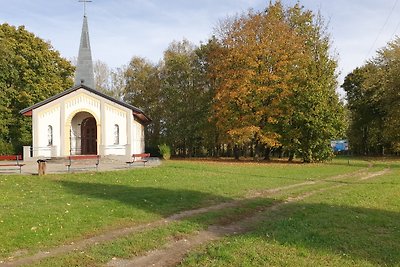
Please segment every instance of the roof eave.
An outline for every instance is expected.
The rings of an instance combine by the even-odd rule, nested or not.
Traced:
[[[69,94],[77,90],[82,88],[90,92],[98,95],[109,100],[127,108],[133,111],[133,115],[139,117],[138,114],[142,114],[143,117],[140,119],[145,125],[149,124],[152,120],[140,109],[131,105],[121,101],[113,98],[105,94],[87,86],[83,84],[81,84],[70,88],[60,93],[42,101],[20,111],[19,113],[25,116],[32,116],[32,112],[33,110],[49,103],[59,98]]]

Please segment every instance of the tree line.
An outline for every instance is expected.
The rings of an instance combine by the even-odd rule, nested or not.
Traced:
[[[368,61],[362,66],[357,68],[347,75],[342,86],[347,94],[348,107],[350,115],[350,123],[347,134],[354,153],[362,155],[373,155],[398,154],[400,151],[400,78],[400,38],[397,37],[394,41],[389,42],[386,47],[380,49],[375,57]]]
[[[125,88],[122,95],[124,100],[142,108],[153,119],[153,123],[147,129],[147,147],[155,149],[157,145],[164,142],[170,145],[174,154],[180,156],[240,156],[244,155],[268,159],[272,152],[288,156],[290,160],[296,155],[306,162],[324,161],[331,156],[330,140],[344,135],[345,117],[344,108],[336,93],[336,60],[330,53],[330,38],[325,29],[325,25],[321,17],[297,4],[286,8],[278,1],[261,11],[252,11],[228,18],[220,22],[211,39],[206,43],[196,46],[187,41],[173,42],[164,53],[163,59],[156,65],[141,58],[134,57],[125,69]]]
[[[213,37],[206,42],[196,45],[186,40],[172,42],[164,52],[163,57],[157,64],[135,55],[127,65],[117,69],[110,69],[105,63],[95,62],[96,87],[103,92],[140,108],[153,119],[152,123],[146,127],[146,149],[152,153],[157,153],[159,145],[164,143],[170,146],[173,155],[185,157],[200,156],[249,156],[268,159],[272,153],[292,159],[296,156],[307,162],[316,162],[328,159],[332,156],[330,141],[336,138],[343,138],[345,134],[346,116],[345,108],[336,93],[337,61],[331,53],[331,41],[324,22],[320,15],[306,9],[299,4],[285,6],[279,1],[269,4],[265,10],[257,11],[253,10],[222,20],[215,29]],[[33,40],[28,42],[18,41],[29,53],[20,57],[24,64],[10,68],[6,61],[17,56],[5,57],[0,54],[1,67],[7,73],[27,76],[23,84],[18,84],[20,77],[15,77],[6,83],[8,76],[0,76],[0,88],[2,92],[0,106],[4,111],[0,118],[0,145],[6,146],[12,144],[15,150],[22,144],[29,143],[29,122],[17,114],[19,110],[65,89],[72,84],[73,67],[66,61],[48,44],[21,28],[2,25],[1,29],[9,28],[16,32],[22,31]],[[4,46],[2,40],[0,50],[13,52],[15,45]],[[24,129],[19,134],[24,136],[12,135],[13,127]],[[36,42],[41,44],[44,55],[37,47],[31,48]],[[17,38],[0,35],[1,40]],[[25,71],[25,66],[33,71]],[[18,100],[10,100],[15,96]]]

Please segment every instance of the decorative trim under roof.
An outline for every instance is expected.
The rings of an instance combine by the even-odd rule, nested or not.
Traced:
[[[140,109],[131,105],[121,101],[113,98],[107,95],[89,87],[82,84],[73,87],[62,92],[47,99],[33,105],[33,106],[23,109],[19,113],[25,116],[32,116],[32,110],[40,107],[53,101],[69,94],[80,89],[83,89],[106,99],[113,102],[132,110],[133,116],[135,116],[142,124],[146,125],[150,123],[151,119]]]

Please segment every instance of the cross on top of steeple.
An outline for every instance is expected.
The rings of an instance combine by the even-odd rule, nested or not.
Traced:
[[[80,0],[77,2],[82,2],[84,6],[84,16],[86,16],[86,3],[89,3],[93,1],[89,0]]]

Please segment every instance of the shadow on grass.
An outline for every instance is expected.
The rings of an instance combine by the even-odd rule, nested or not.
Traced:
[[[284,246],[288,246],[311,249],[321,252],[333,253],[345,258],[350,257],[368,261],[374,264],[380,265],[397,266],[400,262],[400,212],[395,212],[372,209],[343,206],[335,206],[323,204],[307,204],[294,203],[284,206],[280,209],[269,214],[267,219],[258,225],[257,230],[248,234],[247,236],[263,237],[268,241],[278,242]]]
[[[140,209],[165,216],[177,212],[184,210],[210,205],[221,202],[229,201],[229,198],[202,192],[191,190],[173,190],[151,187],[135,187],[123,185],[119,185],[95,183],[78,182],[68,181],[58,181],[60,184],[73,194],[84,195],[93,198],[115,201]]]
[[[377,265],[387,265],[391,266],[400,264],[400,213],[382,210],[323,204],[291,203],[267,212],[264,220],[256,224],[255,230],[243,235],[245,239],[261,239],[268,243],[278,243],[285,247],[307,248],[312,251],[316,251],[315,255],[332,254],[345,258],[349,257],[367,261]],[[172,190],[150,187],[134,187],[122,185],[114,185],[94,183],[84,183],[68,181],[59,181],[59,183],[72,193],[105,200],[116,201],[140,209],[165,216],[181,211],[209,205],[217,202],[230,201],[231,199],[211,194],[190,190]],[[239,255],[244,259],[247,255],[245,251],[252,251],[251,247],[245,246],[264,246],[264,244],[251,241],[245,244],[241,238],[236,241],[237,245],[232,252],[225,252]],[[257,204],[253,206],[253,214],[258,212],[257,206],[264,205],[268,206],[280,203],[275,199],[266,198],[254,200]],[[187,218],[188,221],[203,222],[193,218]],[[247,205],[251,205],[251,201],[245,200]],[[249,212],[246,217],[253,215]],[[268,258],[272,255],[264,255]],[[240,215],[237,219],[242,219]],[[248,256],[252,257],[251,252]]]

